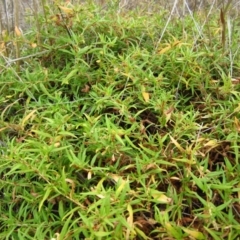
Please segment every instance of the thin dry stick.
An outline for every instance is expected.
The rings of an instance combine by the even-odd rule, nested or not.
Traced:
[[[23,60],[31,58],[37,56],[48,53],[52,50],[44,50],[44,51],[33,54],[26,56],[14,59],[9,60],[8,61],[6,57],[5,59],[7,66],[11,65],[13,63]]]
[[[6,18],[6,20],[8,35],[10,32],[10,25],[9,18],[10,20],[9,16],[7,4],[7,1],[6,3],[7,0],[3,0],[4,10]]]
[[[46,0],[41,0],[42,9],[44,18],[45,18],[45,22],[47,25],[48,21],[48,13],[46,11],[45,6],[47,5]],[[48,4],[54,5],[54,2],[53,2],[49,0]],[[50,45],[52,45],[51,40],[49,42]],[[46,26],[46,31],[48,31],[48,29]]]
[[[230,75],[232,79],[233,75],[233,63],[234,63],[232,50],[231,45],[232,47],[232,39],[233,27],[232,29],[230,18],[227,19],[228,37],[229,52],[230,68]],[[233,23],[232,25],[234,25]]]
[[[3,33],[2,35],[3,29],[3,24],[2,19],[3,19],[2,15],[2,11],[0,11],[0,40],[4,39],[3,38]]]
[[[14,22],[15,20],[14,24],[15,28],[14,34],[16,39],[15,42],[15,48],[16,52],[15,53],[15,57],[16,59],[20,58],[20,44],[17,38],[18,36],[19,38],[19,36],[18,32],[19,34],[20,24],[20,15],[19,17],[20,11],[20,6],[19,1],[14,1],[13,6],[14,4]],[[17,72],[21,71],[20,70],[20,61],[17,61]]]
[[[68,27],[66,22],[65,19],[65,18],[60,7],[59,6],[58,4],[57,6],[59,11],[62,19],[63,19],[62,24],[64,25],[62,25],[66,30],[71,40],[72,36],[71,32],[69,28],[70,27]]]
[[[232,2],[232,0],[228,0],[228,1],[225,7],[224,6],[221,8],[220,15],[220,20],[222,27],[222,43],[223,51],[225,51],[226,45],[226,18],[225,20],[227,12],[228,11],[230,6]]]
[[[6,45],[6,42],[3,40],[5,40],[4,37],[6,34],[6,32],[4,28],[4,24],[2,20],[3,20],[3,15],[1,10],[0,12],[0,40],[2,41],[1,44],[1,52],[0,50],[1,54],[2,54],[7,57],[9,57],[8,49]],[[3,4],[5,3],[6,4],[4,0],[2,3]],[[4,10],[6,7],[5,5]]]
[[[45,0],[41,0],[42,9],[45,20],[47,23],[47,13],[46,15],[45,7],[44,7],[46,3],[45,4]]]
[[[176,8],[176,6],[178,2],[178,0],[175,0],[174,4],[171,11],[167,21],[163,29],[160,37],[156,45],[156,49],[157,49],[164,35],[168,25],[171,19]]]
[[[226,36],[226,26],[225,17],[225,13],[223,8],[221,8],[220,13],[220,22],[222,26],[221,39],[222,43],[223,53],[225,50],[226,41],[225,43]]]
[[[193,21],[196,28],[197,29],[199,34],[196,39],[194,43],[194,46],[200,37],[201,38],[204,39],[204,36],[203,29],[207,23],[208,22],[207,20],[212,11],[213,7],[215,4],[216,0],[213,1],[215,2],[213,2],[209,11],[205,20],[201,25],[201,26],[197,23],[193,15],[193,13],[189,7],[186,1],[186,0],[184,2]],[[206,49],[208,49],[208,46],[205,44]]]
[[[37,44],[40,45],[40,25],[38,19],[38,5],[36,1],[37,0],[33,0],[33,8],[34,12],[33,16],[34,14],[34,19],[36,24],[37,32]]]

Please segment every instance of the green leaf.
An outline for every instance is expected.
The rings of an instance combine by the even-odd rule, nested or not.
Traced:
[[[94,235],[97,237],[104,237],[108,236],[113,233],[112,231],[110,232],[98,231],[100,232],[94,232]]]
[[[72,78],[77,75],[78,71],[80,70],[76,68],[72,70],[62,81],[62,85],[67,84],[69,84],[69,82],[71,79]]]
[[[44,200],[47,200],[50,195],[52,191],[52,187],[51,186],[47,186],[47,188],[43,197],[39,205],[39,210],[38,208],[39,212],[40,212],[44,202],[46,201]]]
[[[206,239],[203,233],[200,232],[192,229],[192,230],[186,228],[182,228],[184,232],[186,232],[188,235],[197,240],[201,240]]]

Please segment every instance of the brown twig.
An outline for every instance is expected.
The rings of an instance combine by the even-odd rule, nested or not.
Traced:
[[[225,5],[227,6],[223,6],[220,11],[220,20],[222,27],[222,34],[221,39],[222,37],[222,43],[223,51],[225,51],[226,43],[226,19],[225,21],[226,13],[227,13],[232,2],[232,0],[228,0],[227,4]]]

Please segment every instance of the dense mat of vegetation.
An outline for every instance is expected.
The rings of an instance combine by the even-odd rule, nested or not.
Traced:
[[[168,14],[164,12],[150,15],[139,12],[118,12],[114,9],[100,11],[93,6],[82,6],[74,7],[62,5],[54,15],[47,9],[41,25],[41,32],[22,35],[15,29],[17,37],[13,44],[14,48],[22,47],[20,61],[9,61],[8,36],[1,44],[2,53],[0,81],[0,107],[1,111],[0,126],[1,147],[0,162],[0,239],[200,239],[238,239],[240,230],[240,167],[239,163],[240,103],[240,59],[238,49],[238,29],[220,27],[218,15],[209,16],[207,23],[201,28],[206,17],[202,14],[168,21]]]

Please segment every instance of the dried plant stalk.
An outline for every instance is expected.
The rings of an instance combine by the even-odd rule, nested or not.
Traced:
[[[226,30],[227,32],[226,25],[226,16],[229,9],[233,0],[228,0],[226,6],[224,6],[221,8],[220,15],[220,20],[222,27],[222,43],[223,51],[225,51],[226,43]]]
[[[40,45],[40,31],[41,29],[40,24],[38,20],[38,11],[39,13],[38,5],[36,1],[37,0],[33,0],[33,8],[34,14],[33,12],[35,23],[36,23],[37,33],[37,44]]]
[[[20,6],[19,1],[14,1],[13,5],[14,11],[14,34],[16,38],[15,43],[15,57],[16,59],[20,58],[20,43],[17,38],[20,37],[21,33],[19,33],[20,31]],[[17,61],[17,71],[20,71],[20,61]]]

